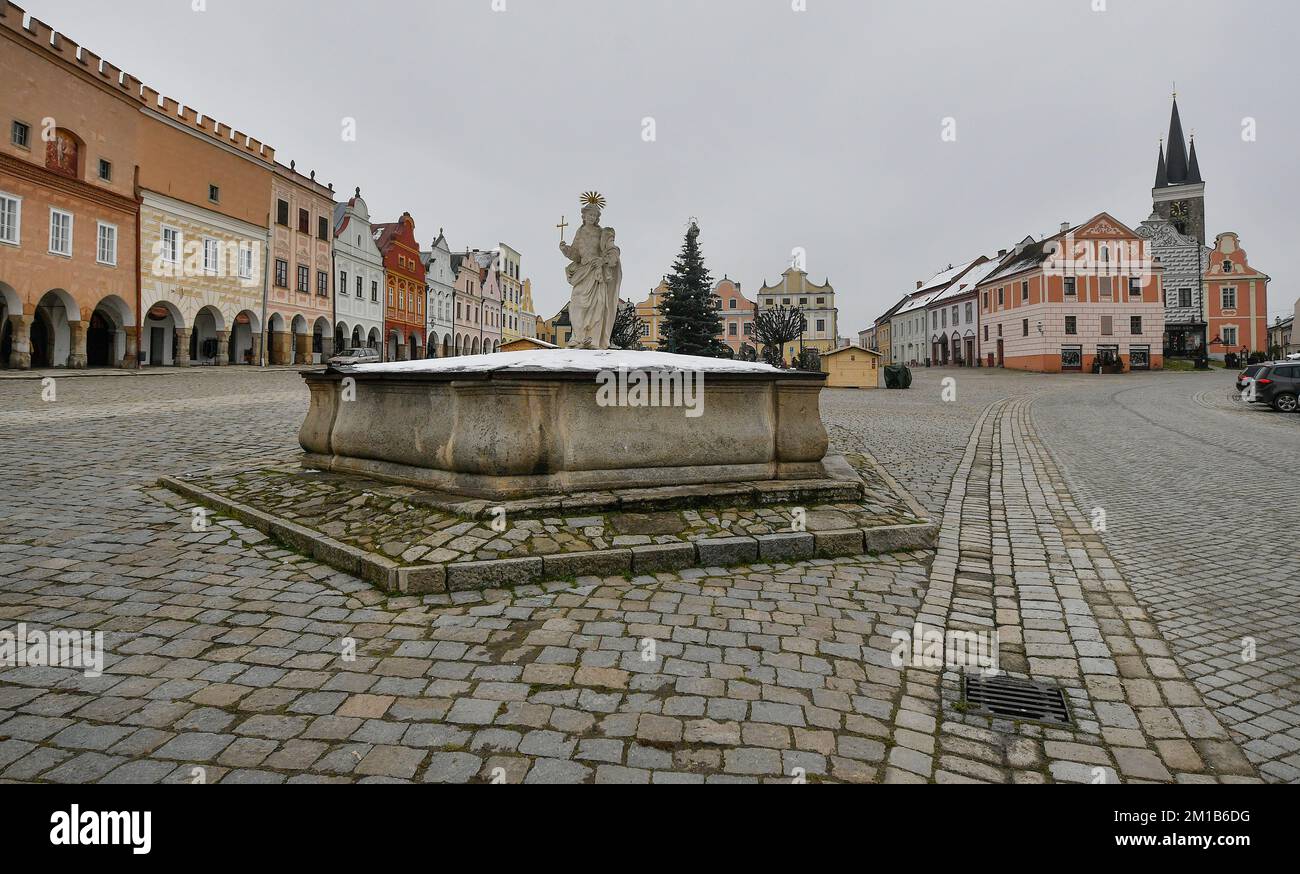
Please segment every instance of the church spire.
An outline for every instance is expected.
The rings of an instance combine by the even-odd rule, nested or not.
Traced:
[[[1168,185],[1167,171],[1163,145],[1163,139],[1158,148],[1158,160],[1154,188],[1161,188]]]
[[[1194,184],[1202,182],[1195,147],[1194,132],[1190,139],[1190,150],[1188,176],[1188,182]]]
[[[1188,160],[1185,140],[1181,124],[1177,102],[1175,94],[1173,101],[1168,140],[1168,147],[1166,163],[1168,184],[1180,184],[1188,182]]]

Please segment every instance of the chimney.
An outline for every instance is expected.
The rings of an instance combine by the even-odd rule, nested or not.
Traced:
[[[923,287],[923,281],[919,280],[917,281],[916,282],[916,289],[919,290]]]
[[[1070,223],[1067,221],[1063,221],[1060,226],[1060,232],[1063,233],[1067,232],[1070,228]]]
[[[999,258],[1005,257],[1006,253],[1007,255],[1007,251],[1004,247],[1004,249],[1000,249],[997,254]]]

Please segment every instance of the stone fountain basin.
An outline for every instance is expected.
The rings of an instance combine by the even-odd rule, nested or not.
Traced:
[[[762,364],[649,352],[562,349],[380,364],[303,373],[311,394],[309,412],[299,434],[306,468],[352,473],[476,498],[503,499],[584,491],[773,480],[824,479],[828,438],[818,410],[825,374],[781,370]],[[636,381],[674,379],[698,387],[699,413],[687,406],[607,405],[620,370],[630,391]]]

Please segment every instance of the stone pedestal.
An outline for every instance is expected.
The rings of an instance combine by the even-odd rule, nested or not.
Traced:
[[[86,369],[88,365],[88,360],[86,344],[87,340],[87,324],[83,321],[73,321],[69,323],[70,341],[70,350],[67,362],[68,369]]]
[[[174,361],[174,366],[181,367],[186,367],[190,366],[190,345],[191,329],[176,328],[174,332],[176,339],[176,351]]]
[[[9,369],[22,370],[31,370],[30,328],[32,323],[32,317],[19,314],[10,314],[8,318],[11,326],[11,351],[8,364]]]
[[[310,410],[299,435],[307,467],[353,473],[489,500],[564,493],[672,486],[824,478],[828,440],[817,405],[825,374],[777,370],[764,365],[664,354],[550,350],[520,356],[518,364],[479,365],[480,357],[340,368],[304,374],[311,393]],[[682,380],[686,391],[659,392],[660,403],[608,387],[624,361],[633,369],[622,373],[626,390],[634,373],[656,380]],[[343,400],[342,379],[355,379],[355,399]],[[553,359],[553,368],[537,363]]]
[[[217,366],[226,366],[230,364],[229,356],[230,340],[231,331],[217,331],[217,349],[216,362]]]

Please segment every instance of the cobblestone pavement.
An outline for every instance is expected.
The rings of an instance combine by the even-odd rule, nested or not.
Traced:
[[[150,486],[159,474],[291,459],[307,396],[296,374],[234,371],[137,378],[59,379],[57,403],[42,404],[37,381],[0,382],[0,458],[11,486],[0,508],[0,624],[103,630],[109,652],[103,677],[41,666],[0,668],[0,779],[24,781],[190,781],[201,767],[208,782],[333,780],[689,782],[740,780],[936,781],[1249,780],[1254,770],[1182,673],[1205,686],[1178,646],[1179,639],[1127,584],[1123,568],[1070,499],[1039,412],[1057,378],[963,372],[955,404],[937,403],[939,373],[923,373],[914,392],[828,393],[825,413],[840,449],[866,446],[944,522],[939,555],[913,554],[608,579],[446,597],[387,598],[359,581],[287,552],[238,523],[222,521],[199,533]],[[956,675],[917,665],[900,670],[889,661],[895,632],[911,631],[919,614],[935,626],[1001,631],[1004,669],[1056,680],[1068,689],[1076,725],[1067,730],[988,720],[958,706]],[[1190,611],[1197,598],[1175,594]]]

